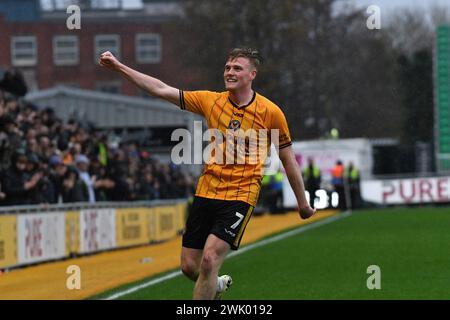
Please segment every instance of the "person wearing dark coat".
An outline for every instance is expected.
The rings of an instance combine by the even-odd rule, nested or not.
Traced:
[[[69,166],[64,176],[62,194],[63,203],[80,202],[89,202],[89,194],[88,190],[86,186],[80,178],[78,172],[76,168]]]
[[[6,205],[16,205],[33,204],[36,195],[38,184],[42,178],[42,173],[40,172],[35,173],[31,176],[28,175],[26,171],[27,157],[23,151],[19,150],[14,153],[11,159],[11,166],[6,172],[4,178],[4,192],[6,195]]]

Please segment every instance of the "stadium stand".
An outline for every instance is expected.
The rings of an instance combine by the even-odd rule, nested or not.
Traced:
[[[57,117],[53,108],[44,108],[0,91],[0,206],[19,205],[85,202],[145,200],[187,198],[195,192],[195,180],[192,174],[173,165],[160,162],[146,149],[137,142],[117,144],[109,143],[108,136],[95,130],[93,126],[74,119],[64,121]]]

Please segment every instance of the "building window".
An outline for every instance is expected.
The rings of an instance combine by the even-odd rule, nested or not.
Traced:
[[[37,44],[35,36],[15,36],[17,37],[12,37],[11,42],[11,49],[12,65],[21,67],[28,66],[32,66],[36,65],[37,61]]]
[[[79,62],[79,42],[77,36],[55,36],[53,39],[53,58],[54,64],[58,66],[73,65],[77,65]]]
[[[161,60],[161,36],[158,34],[136,34],[136,59],[137,63],[159,63]]]
[[[120,94],[121,90],[121,81],[101,81],[96,83],[96,90],[103,92],[109,93]]]
[[[97,63],[99,58],[100,54],[106,51],[110,51],[116,58],[120,59],[120,39],[119,35],[98,35],[96,36],[95,37],[95,51],[94,62]]]

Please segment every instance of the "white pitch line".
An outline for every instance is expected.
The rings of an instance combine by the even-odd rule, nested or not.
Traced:
[[[133,287],[130,288],[124,291],[118,292],[104,299],[105,300],[113,300],[123,296],[140,290],[148,287],[162,282],[176,277],[182,274],[183,273],[179,270],[174,272],[173,272],[161,277],[152,280],[140,285]]]
[[[305,232],[309,230],[314,229],[323,225],[325,225],[350,215],[350,212],[343,212],[343,213],[321,220],[317,222],[301,226],[297,228],[292,230],[266,239],[246,246],[239,250],[231,253],[226,257],[228,258],[233,257],[262,246],[285,239],[292,236]]]
[[[342,213],[341,213],[319,221],[314,223],[308,224],[287,232],[269,238],[246,246],[238,250],[231,253],[226,257],[227,259],[244,253],[246,252],[265,245],[282,240],[287,238],[307,231],[333,222],[348,216],[352,213],[347,211]],[[132,287],[123,291],[118,292],[104,299],[105,300],[113,300],[129,294],[154,285],[176,277],[182,275],[182,272],[179,270],[170,273],[137,286]]]

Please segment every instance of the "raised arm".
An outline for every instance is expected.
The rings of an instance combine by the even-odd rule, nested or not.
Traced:
[[[168,101],[180,107],[180,99],[179,90],[168,85],[157,79],[137,71],[123,64],[117,60],[111,52],[107,51],[100,55],[99,62],[100,65],[106,68],[118,72],[122,76],[137,86],[151,95]]]
[[[279,150],[279,155],[280,159],[283,164],[285,171],[291,186],[297,199],[299,210],[300,215],[302,219],[307,219],[311,217],[316,211],[316,209],[312,209],[309,204],[306,198],[304,185],[302,177],[300,173],[300,169],[295,158],[295,156],[291,146],[289,146]]]

